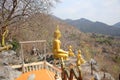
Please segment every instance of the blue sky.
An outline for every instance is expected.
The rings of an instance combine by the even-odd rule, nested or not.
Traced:
[[[88,19],[92,21],[98,21],[106,23],[110,25],[112,25],[118,22],[120,22],[120,0],[61,0],[61,3],[57,3],[55,6],[55,7],[52,12],[53,14],[54,15],[62,19],[73,19],[73,20],[77,19],[84,18]]]

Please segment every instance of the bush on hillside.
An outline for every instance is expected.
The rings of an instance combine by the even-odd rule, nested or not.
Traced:
[[[112,44],[112,40],[111,39],[103,38],[96,38],[96,42],[100,43],[101,44],[106,44],[111,45]]]
[[[14,39],[9,43],[13,45],[13,46],[12,50],[16,51],[16,49],[17,51],[20,46],[19,41],[15,39]]]

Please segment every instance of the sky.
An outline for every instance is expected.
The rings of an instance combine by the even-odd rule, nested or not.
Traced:
[[[54,15],[62,19],[71,19],[73,20],[77,19],[84,18],[88,19],[92,21],[99,21],[105,23],[109,25],[112,25],[118,22],[120,22],[120,0],[61,0],[61,2],[56,4],[55,7],[52,12],[53,14]]]

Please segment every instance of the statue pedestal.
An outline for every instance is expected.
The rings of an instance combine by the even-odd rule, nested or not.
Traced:
[[[69,59],[68,58],[68,54],[60,53],[56,53],[55,55],[54,53],[54,58],[59,58],[59,59],[63,58],[65,60]]]

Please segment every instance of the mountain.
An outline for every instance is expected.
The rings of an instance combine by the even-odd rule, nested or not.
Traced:
[[[112,26],[114,26],[120,28],[120,22],[117,23]]]
[[[65,22],[71,25],[76,27],[82,31],[85,32],[96,33],[109,35],[116,36],[120,36],[120,28],[119,28],[112,26],[106,24],[101,22],[95,21],[97,22],[93,22],[84,18],[80,18],[82,19],[73,20],[69,19],[64,20]]]

